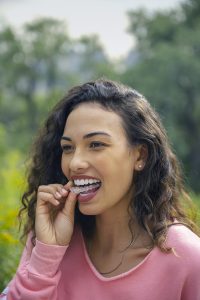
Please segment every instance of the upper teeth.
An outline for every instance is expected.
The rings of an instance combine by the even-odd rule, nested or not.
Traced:
[[[74,181],[74,182],[76,186],[80,186],[90,184],[96,183],[101,181],[94,179],[79,179],[81,180],[77,179],[75,180]]]

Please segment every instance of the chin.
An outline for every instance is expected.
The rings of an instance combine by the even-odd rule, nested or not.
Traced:
[[[94,216],[98,215],[102,213],[103,212],[98,209],[93,208],[88,206],[84,204],[79,204],[79,211],[84,215],[89,215]]]

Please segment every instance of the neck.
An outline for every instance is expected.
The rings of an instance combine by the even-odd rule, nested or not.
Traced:
[[[130,222],[130,215],[127,213],[117,215],[112,213],[112,214],[107,213],[102,215],[96,216],[96,224],[95,233],[93,239],[93,244],[104,253],[110,253],[113,251],[120,251],[126,248],[132,240],[133,236],[137,234],[138,229],[133,221]]]
[[[86,240],[86,244],[89,255],[92,261],[101,274],[109,277],[110,274],[120,274],[120,272],[125,271],[129,269],[130,263],[133,264],[134,252],[132,252],[133,247],[139,250],[142,257],[144,256],[144,249],[145,245],[149,245],[149,237],[139,225],[137,224],[136,219],[132,218],[128,213],[124,214],[114,214],[112,209],[112,214],[108,214],[108,211],[101,215],[96,216],[96,224],[94,233],[91,239]],[[147,254],[145,250],[145,255]],[[138,250],[135,251],[138,253]]]

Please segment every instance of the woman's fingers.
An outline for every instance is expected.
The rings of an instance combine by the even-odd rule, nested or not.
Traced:
[[[62,212],[72,220],[74,220],[74,215],[75,207],[77,200],[77,194],[74,193],[70,191],[70,188],[74,185],[72,181],[69,181],[64,187],[65,189],[69,191],[69,193],[64,206]]]
[[[43,185],[39,186],[38,191],[38,193],[43,192],[54,194],[57,192],[61,191],[63,187],[63,185],[59,184],[52,184],[48,185]]]
[[[63,198],[67,196],[69,192],[63,185],[57,184],[52,184],[47,186],[41,185],[38,189],[38,202],[42,201],[51,203],[54,205],[58,205]]]
[[[57,198],[53,195],[49,193],[44,192],[40,192],[38,196],[41,201],[51,203],[52,205],[56,205],[56,206],[60,203],[59,198]]]
[[[57,206],[61,203],[63,203],[62,212],[71,219],[74,217],[74,213],[77,195],[71,192],[70,191],[70,187],[74,186],[73,185],[73,181],[69,181],[66,185],[54,184],[44,186],[40,186],[38,189],[38,203],[37,203],[39,207],[45,205],[47,204],[45,203],[50,203],[55,206]]]
[[[66,185],[63,186],[63,188],[69,191],[72,186],[74,185],[73,181],[69,181]]]
[[[74,220],[74,215],[75,207],[77,200],[77,194],[70,192],[69,193],[69,194],[66,200],[65,204],[63,208],[62,213],[72,221]]]
[[[53,184],[45,186],[40,186],[38,189],[37,201],[36,214],[36,222],[35,226],[36,230],[36,235],[39,240],[45,243],[50,244],[66,245],[70,242],[73,231],[74,221],[74,214],[77,195],[73,193],[68,189],[73,186],[73,182],[69,182],[65,185],[57,184]]]

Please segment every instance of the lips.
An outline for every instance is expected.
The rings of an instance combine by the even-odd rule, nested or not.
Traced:
[[[75,175],[70,178],[72,181],[73,179],[74,186],[70,188],[70,190],[78,195],[77,197],[78,201],[83,202],[87,202],[91,200],[96,194],[101,186],[101,182],[97,182],[89,184],[79,185],[75,185],[74,181],[77,180],[81,180],[92,179],[98,181],[100,181],[100,179],[92,176],[86,175]]]
[[[101,185],[98,187],[94,188],[91,190],[85,193],[80,193],[77,197],[77,201],[78,199],[79,203],[86,203],[93,199],[96,195],[97,194],[99,189],[100,189]]]

